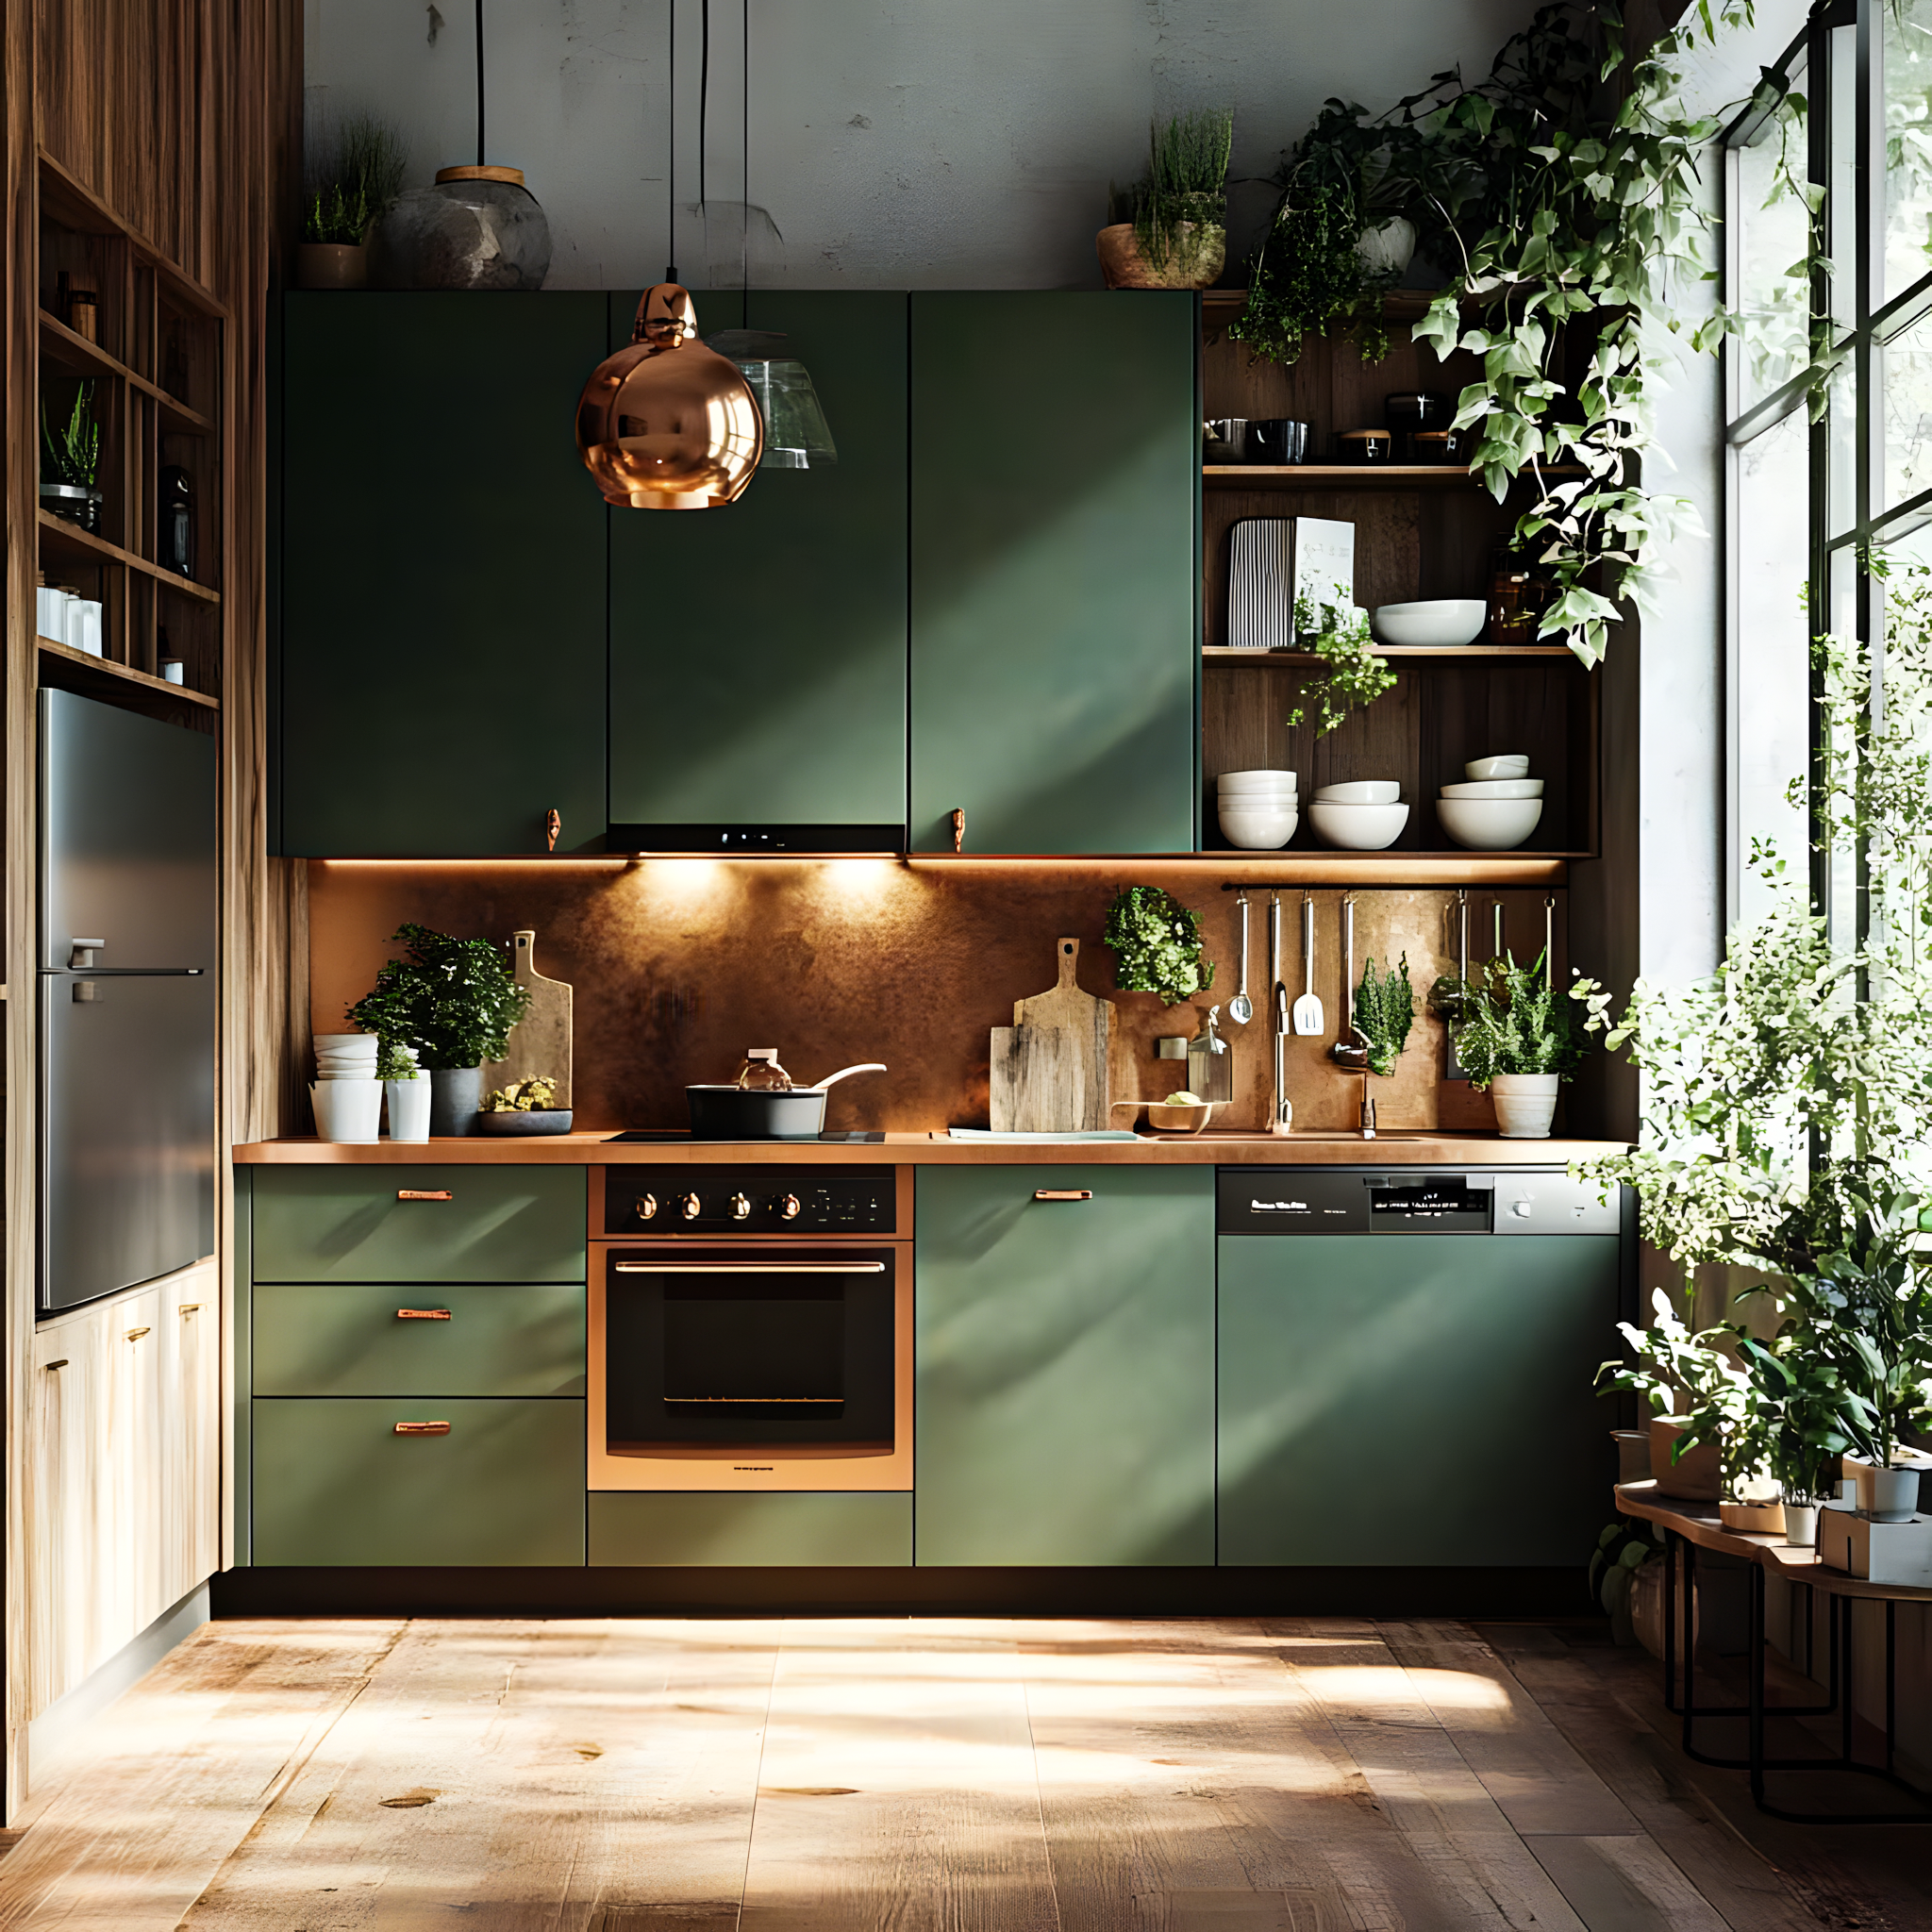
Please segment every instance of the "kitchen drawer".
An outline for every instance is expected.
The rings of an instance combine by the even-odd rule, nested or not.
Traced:
[[[586,1278],[587,1171],[579,1167],[413,1166],[341,1166],[263,1168],[255,1179],[253,1266],[257,1282],[581,1282]]]
[[[908,1567],[913,1556],[913,1496],[906,1493],[812,1493],[756,1494],[598,1492],[589,1498],[590,1563],[593,1566],[646,1566]]]
[[[252,1391],[258,1396],[578,1396],[586,1391],[585,1290],[566,1284],[461,1285],[426,1292],[418,1287],[392,1285],[264,1284],[253,1290]]]
[[[438,1399],[257,1399],[253,1404],[254,1562],[258,1565],[580,1565],[584,1562],[585,1405],[578,1400]],[[397,1423],[447,1422],[447,1435],[396,1435]]]

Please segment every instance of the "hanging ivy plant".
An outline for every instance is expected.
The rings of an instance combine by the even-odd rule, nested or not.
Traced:
[[[1385,658],[1374,653],[1368,613],[1353,604],[1349,591],[1338,583],[1334,601],[1318,604],[1306,593],[1295,600],[1296,647],[1312,652],[1323,662],[1323,671],[1303,681],[1297,706],[1286,721],[1292,727],[1306,722],[1311,703],[1316,712],[1316,736],[1333,731],[1353,710],[1366,707],[1395,685],[1396,675]]]

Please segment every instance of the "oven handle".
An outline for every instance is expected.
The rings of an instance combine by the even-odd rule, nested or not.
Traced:
[[[858,1261],[842,1263],[752,1262],[700,1262],[674,1263],[616,1261],[615,1273],[651,1274],[879,1274],[887,1272],[884,1261]]]

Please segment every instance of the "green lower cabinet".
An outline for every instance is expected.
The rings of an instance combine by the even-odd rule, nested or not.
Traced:
[[[398,1395],[582,1396],[586,1386],[585,1290],[576,1285],[468,1285],[428,1290],[414,1285],[263,1284],[253,1290],[253,1390],[258,1396],[393,1396]]]
[[[572,1166],[364,1166],[345,1164],[258,1169],[254,1185],[254,1279],[258,1282],[329,1283],[577,1282],[586,1280],[587,1169]]]
[[[578,1400],[438,1399],[257,1399],[253,1405],[253,1560],[257,1565],[435,1566],[582,1565],[585,1558],[585,1404]],[[448,1423],[448,1434],[396,1434],[396,1424]]]
[[[916,1560],[921,1565],[1207,1565],[1214,1563],[1214,1172],[1211,1168],[1030,1167],[921,1167],[917,1183],[917,1291]],[[1089,1193],[1089,1199],[1039,1201],[1038,1190]]]
[[[1323,1238],[1223,1237],[1219,1242],[1219,1560],[1227,1565],[1430,1566],[1582,1565],[1606,1517],[1614,1465],[1606,1433],[1614,1419],[1591,1390],[1618,1315],[1619,1241],[1615,1236],[1489,1238],[1357,1235]]]
[[[906,1567],[913,1558],[913,1497],[907,1493],[880,1492],[731,1495],[701,1492],[597,1492],[589,1497],[590,1563],[593,1566],[646,1566]]]

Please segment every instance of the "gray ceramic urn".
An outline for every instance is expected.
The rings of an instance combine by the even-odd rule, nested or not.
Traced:
[[[542,208],[524,185],[521,170],[498,167],[463,167],[440,170],[433,187],[406,192],[392,203],[373,230],[370,244],[370,280],[375,287],[392,290],[538,290],[545,279],[551,253],[550,234]]]

